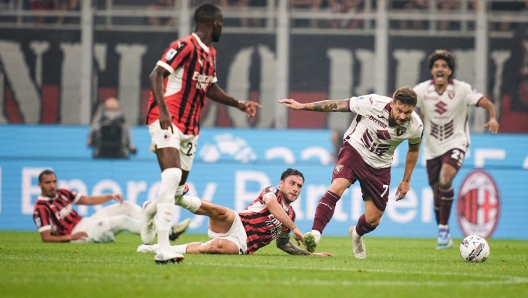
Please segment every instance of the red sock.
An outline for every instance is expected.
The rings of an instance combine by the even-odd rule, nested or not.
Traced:
[[[453,201],[454,192],[452,187],[450,187],[446,189],[440,188],[440,196],[441,198],[440,203],[440,207],[439,224],[444,225],[448,225],[449,217],[450,217],[451,209]]]
[[[365,218],[365,214],[363,214],[359,219],[355,229],[356,229],[356,233],[361,236],[370,232],[376,229],[376,227],[374,227],[367,223]]]
[[[341,197],[331,191],[327,191],[320,200],[317,207],[312,228],[312,230],[316,230],[322,233],[324,229],[328,223],[331,219],[334,213],[336,204]]]

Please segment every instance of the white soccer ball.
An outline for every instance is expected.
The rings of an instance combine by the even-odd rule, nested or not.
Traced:
[[[490,253],[490,249],[489,245],[486,240],[482,237],[477,235],[470,235],[463,239],[460,245],[460,255],[465,261],[472,262],[484,262],[488,258]]]

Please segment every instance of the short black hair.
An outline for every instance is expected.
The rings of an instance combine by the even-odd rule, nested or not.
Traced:
[[[281,180],[284,181],[287,177],[292,176],[299,176],[303,179],[303,183],[305,179],[303,174],[299,171],[295,169],[289,168],[283,172],[281,176]]]
[[[221,11],[217,6],[210,4],[204,4],[200,6],[195,10],[194,19],[197,24],[199,23],[206,24],[211,24],[216,20],[219,15],[221,15]]]
[[[54,172],[48,169],[43,171],[39,174],[38,179],[39,183],[42,182],[42,179],[44,175],[48,175],[52,174],[56,176]]]
[[[429,64],[429,69],[432,69],[433,66],[436,61],[440,59],[446,61],[449,67],[452,71],[452,73],[450,77],[452,76],[455,70],[455,62],[454,55],[448,51],[443,49],[438,49],[440,50],[436,50],[429,56],[428,60]]]
[[[417,95],[414,90],[410,87],[408,86],[398,88],[394,93],[393,95],[393,99],[394,101],[399,100],[402,104],[412,106],[416,106],[417,102]]]

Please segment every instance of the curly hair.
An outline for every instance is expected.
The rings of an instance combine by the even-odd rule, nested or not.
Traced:
[[[448,51],[443,49],[438,49],[440,50],[436,50],[429,56],[428,60],[429,64],[429,68],[432,69],[433,66],[436,61],[440,59],[446,61],[449,67],[452,71],[451,77],[455,70],[455,62],[454,55]]]

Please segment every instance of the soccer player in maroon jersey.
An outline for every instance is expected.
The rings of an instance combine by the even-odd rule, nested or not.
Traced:
[[[321,238],[321,234],[332,217],[337,203],[346,189],[352,184],[359,181],[363,196],[365,212],[359,219],[357,225],[349,228],[349,235],[352,239],[352,247],[354,255],[357,259],[364,259],[366,255],[366,248],[362,236],[373,231],[379,225],[388,201],[389,187],[391,178],[390,173],[393,155],[396,147],[404,141],[408,141],[408,148],[403,178],[396,191],[397,200],[402,200],[410,189],[410,179],[419,155],[419,151],[423,130],[423,123],[419,117],[414,111],[416,104],[416,93],[409,87],[401,87],[395,91],[392,98],[374,94],[353,97],[349,99],[329,100],[302,104],[292,99],[284,99],[279,102],[294,110],[305,110],[321,112],[353,112],[357,114],[344,136],[343,141],[333,173],[330,187],[320,200],[316,210],[312,231],[304,234],[303,241],[308,251],[314,251]]]
[[[70,190],[57,188],[57,181],[55,173],[49,170],[45,170],[39,176],[39,185],[41,189],[41,194],[38,198],[34,207],[34,220],[39,231],[43,242],[114,242],[116,234],[124,230],[137,234],[140,233],[142,218],[141,208],[137,205],[125,202],[120,194],[111,194],[96,196],[87,196],[79,194]],[[73,205],[98,205],[111,200],[116,200],[121,203],[102,208],[90,217],[81,217],[76,211],[72,209]]]
[[[192,166],[199,133],[199,117],[206,97],[223,104],[235,107],[252,118],[262,106],[255,102],[247,102],[239,101],[228,95],[216,84],[216,51],[212,46],[212,42],[218,42],[222,33],[223,15],[219,8],[210,4],[204,4],[197,8],[194,15],[196,26],[193,34],[171,43],[158,62],[150,75],[150,81],[152,90],[148,106],[147,122],[152,139],[151,150],[156,153],[161,172],[161,184],[157,199],[153,202],[146,202],[143,206],[144,225],[141,231],[142,241],[147,244],[153,242],[157,229],[158,237],[158,251],[155,257],[155,263],[167,263],[183,259],[182,255],[174,253],[170,248],[169,237],[170,222],[173,210],[174,200],[182,196],[186,181]],[[153,219],[157,212],[158,216],[157,227]]]
[[[423,117],[425,126],[425,133],[424,154],[427,164],[429,183],[432,188],[434,197],[434,210],[438,226],[437,243],[436,249],[451,248],[453,245],[449,229],[449,220],[454,194],[452,182],[463,163],[465,154],[470,144],[468,117],[470,106],[480,106],[487,110],[489,119],[485,126],[493,133],[497,133],[499,128],[496,118],[496,110],[494,104],[481,93],[477,92],[470,84],[452,78],[455,67],[455,60],[453,54],[446,50],[436,50],[428,59],[432,79],[423,82],[414,87],[418,100],[417,106]]]
[[[198,215],[205,215],[210,218],[208,234],[211,240],[206,242],[196,242],[170,247],[175,253],[184,254],[253,254],[260,248],[269,244],[275,239],[277,247],[290,254],[297,255],[332,256],[328,253],[311,253],[293,244],[290,240],[290,232],[293,232],[293,236],[299,246],[304,235],[295,224],[295,213],[291,205],[300,195],[304,181],[304,175],[297,170],[289,168],[280,175],[279,187],[271,186],[266,187],[250,205],[238,213],[226,207],[220,206],[198,198],[185,195],[178,198],[176,204]],[[140,245],[136,251],[143,253],[155,252],[157,245]]]

